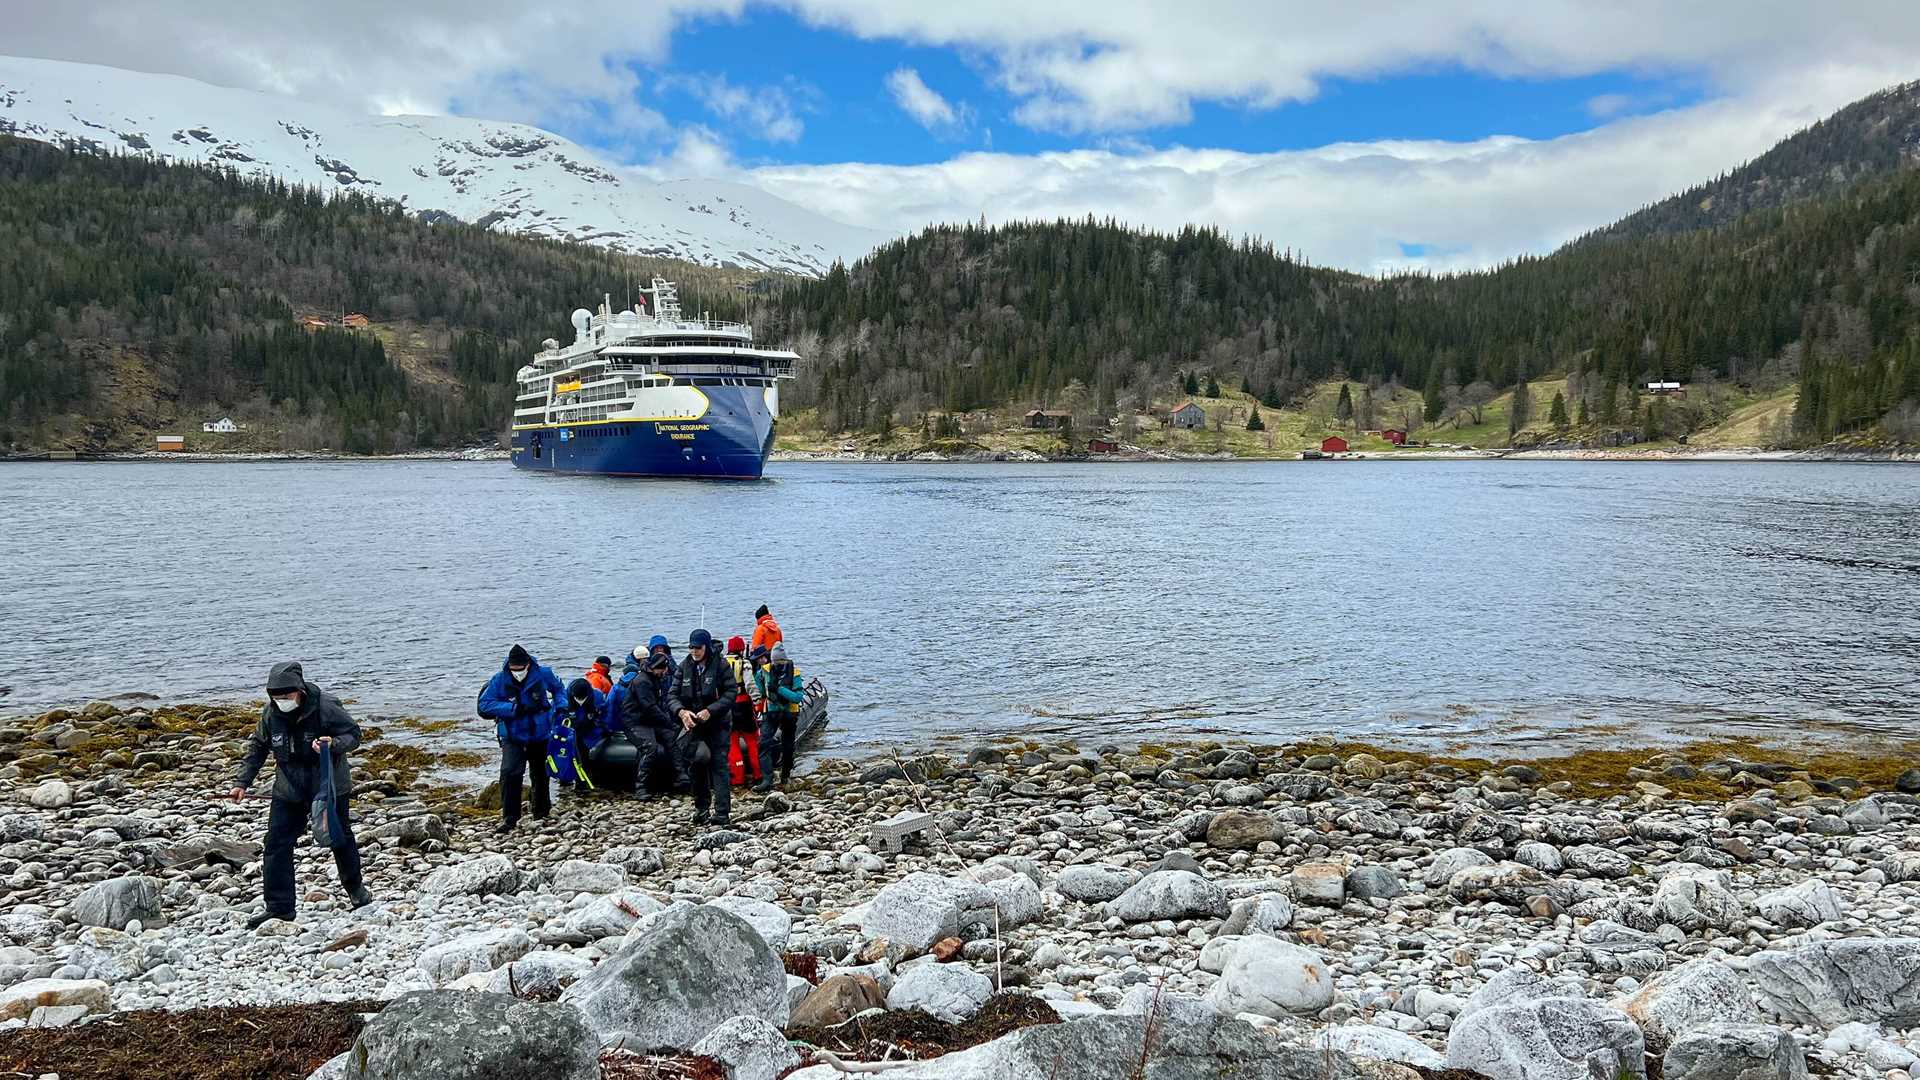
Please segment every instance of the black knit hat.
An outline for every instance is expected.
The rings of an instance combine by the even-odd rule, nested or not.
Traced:
[[[770,613],[768,606],[763,604],[756,609],[755,616],[755,620],[768,616]]]
[[[507,659],[507,667],[526,667],[531,665],[532,657],[522,645],[516,644],[510,649]]]
[[[585,678],[576,678],[569,684],[568,693],[569,697],[577,701],[584,702],[590,699],[593,691],[592,685]]]

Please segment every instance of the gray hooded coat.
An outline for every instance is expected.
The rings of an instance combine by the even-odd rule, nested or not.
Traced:
[[[361,743],[361,731],[336,698],[305,680],[298,662],[282,662],[270,669],[268,692],[301,689],[304,700],[295,711],[282,713],[269,699],[247,747],[235,784],[247,789],[258,776],[270,752],[277,766],[271,795],[279,800],[307,802],[316,796],[320,775],[320,756],[311,748],[315,738],[332,737],[333,779],[335,797],[348,795],[352,786],[346,755]]]

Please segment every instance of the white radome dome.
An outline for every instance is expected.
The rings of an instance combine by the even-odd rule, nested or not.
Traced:
[[[590,326],[592,315],[588,309],[580,308],[572,312],[571,323],[577,332],[584,335]]]

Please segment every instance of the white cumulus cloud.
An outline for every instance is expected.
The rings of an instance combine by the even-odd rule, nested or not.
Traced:
[[[1483,267],[1526,253],[1541,253],[1764,151],[1774,142],[1884,81],[1871,77],[1805,86],[1802,93],[1730,100],[1615,121],[1588,132],[1539,141],[1506,136],[1470,141],[1392,141],[1336,144],[1309,150],[1258,154],[1203,148],[1140,150],[1087,149],[1039,154],[970,153],[926,165],[849,164],[768,166],[750,172],[754,183],[829,216],[905,233],[935,222],[1098,216],[1168,231],[1193,222],[1261,237],[1324,264],[1365,271]]]
[[[915,69],[903,66],[892,71],[886,78],[886,85],[896,104],[922,126],[932,131],[951,130],[962,122],[962,114],[947,99],[927,85]]]

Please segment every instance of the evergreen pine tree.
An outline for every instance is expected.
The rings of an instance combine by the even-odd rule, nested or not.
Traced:
[[[1523,377],[1513,390],[1509,412],[1509,442],[1531,422],[1532,397],[1530,384]]]
[[[1246,425],[1247,431],[1265,431],[1265,425],[1260,413],[1258,404],[1253,409]]]
[[[1221,389],[1215,377],[1210,373],[1206,386],[1206,396],[1210,398],[1219,398],[1221,395]]]
[[[1192,372],[1188,372],[1184,378],[1183,389],[1185,394],[1189,397],[1198,396],[1200,388],[1196,375]]]
[[[1564,431],[1569,425],[1569,419],[1564,394],[1557,390],[1550,407],[1549,422],[1557,430]]]
[[[1424,405],[1423,416],[1428,425],[1436,424],[1445,414],[1445,403],[1440,364],[1436,362],[1430,367],[1429,376],[1423,394]]]
[[[1349,385],[1342,382],[1339,397],[1335,407],[1334,414],[1336,420],[1344,423],[1352,420],[1354,416],[1354,406]]]

